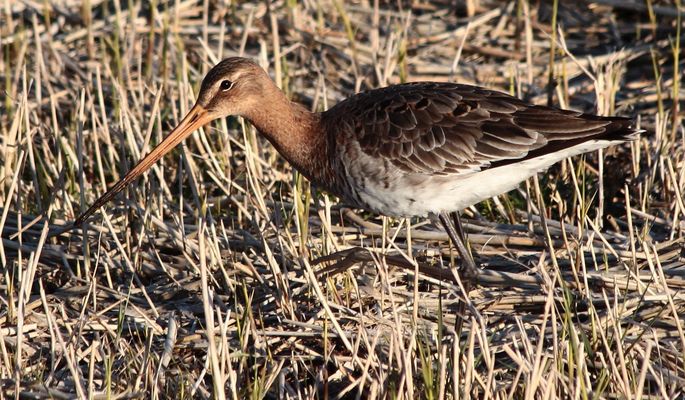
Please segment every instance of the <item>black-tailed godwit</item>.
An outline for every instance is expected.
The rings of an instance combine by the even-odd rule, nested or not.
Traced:
[[[295,168],[313,183],[338,196],[351,205],[389,216],[438,216],[464,261],[467,277],[478,272],[475,264],[447,215],[509,190],[527,178],[565,158],[637,138],[638,134],[630,119],[619,117],[603,117],[549,107],[528,104],[507,94],[474,86],[451,83],[421,82],[396,85],[357,94],[320,113],[310,111],[288,99],[277,87],[262,68],[249,59],[235,57],[224,60],[211,69],[203,81],[196,104],[171,133],[74,222],[75,226],[81,225],[87,218],[195,130],[213,120],[229,116],[241,116],[255,126]]]

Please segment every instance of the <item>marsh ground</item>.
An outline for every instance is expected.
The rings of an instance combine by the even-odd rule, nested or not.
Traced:
[[[678,1],[589,0],[577,2],[484,0],[392,2],[324,0],[262,2],[200,1],[3,1],[0,13],[0,232],[0,398],[416,398],[679,398],[685,386],[684,213],[685,167],[682,74],[682,4]],[[516,190],[465,210],[466,230],[482,265],[491,272],[470,295],[462,332],[456,336],[455,323],[462,293],[448,269],[454,257],[445,233],[421,219],[392,220],[349,208],[309,185],[248,125],[237,119],[222,120],[195,134],[93,218],[86,229],[47,239],[47,229],[70,222],[161,138],[192,104],[204,73],[217,61],[232,54],[256,58],[290,97],[319,111],[360,90],[406,81],[431,80],[472,83],[508,92],[533,102],[599,113],[635,116],[645,133],[639,141],[565,161]],[[311,261],[324,255],[329,261],[316,265]]]

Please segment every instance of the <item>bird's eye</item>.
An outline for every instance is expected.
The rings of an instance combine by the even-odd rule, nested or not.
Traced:
[[[229,80],[223,80],[220,85],[220,89],[223,91],[227,91],[228,90],[232,87],[233,84],[234,83]]]

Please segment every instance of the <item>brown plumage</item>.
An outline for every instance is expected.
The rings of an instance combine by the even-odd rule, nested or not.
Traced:
[[[385,214],[405,216],[454,211],[507,190],[538,171],[568,156],[635,138],[636,134],[629,119],[618,117],[601,117],[548,107],[531,105],[506,94],[473,86],[450,83],[421,82],[393,86],[361,93],[345,100],[321,115],[321,122],[330,147],[334,145],[328,164],[346,171],[344,176],[322,184],[356,205]],[[470,195],[463,192],[463,183],[470,179],[476,183],[479,177],[488,178],[479,183],[486,185]],[[386,189],[375,198],[367,193],[369,185]],[[415,195],[407,187],[420,188],[423,192]],[[512,175],[510,168],[527,167]],[[422,193],[426,207],[417,204]]]
[[[451,174],[498,165],[545,154],[561,148],[549,144],[576,144],[576,140],[616,133],[616,138],[631,134],[630,120],[618,117],[597,117],[575,112],[540,106],[529,105],[518,99],[502,93],[473,86],[450,83],[421,82],[393,86],[361,93],[342,102],[324,114],[324,120],[329,118],[352,125],[345,128],[353,132],[363,151],[372,156],[385,158],[406,173]]]
[[[291,164],[314,183],[341,197],[350,204],[383,214],[405,216],[435,214],[445,223],[444,215],[512,188],[522,180],[566,157],[635,138],[638,134],[629,119],[617,117],[601,117],[547,107],[531,105],[503,93],[467,85],[427,82],[403,84],[360,93],[345,100],[323,113],[313,113],[288,100],[258,65],[244,58],[229,58],[216,65],[203,80],[197,103],[179,125],[126,175],[75,221],[79,225],[190,133],[213,119],[234,115],[242,116],[252,123]]]

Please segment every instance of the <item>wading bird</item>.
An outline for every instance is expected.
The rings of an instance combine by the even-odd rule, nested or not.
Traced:
[[[255,126],[290,164],[313,183],[338,196],[351,205],[389,216],[437,216],[460,254],[465,268],[463,276],[473,278],[478,269],[449,217],[451,213],[458,225],[458,210],[512,189],[522,181],[555,163],[568,157],[637,138],[638,132],[628,118],[603,117],[549,107],[528,104],[517,98],[495,91],[474,86],[452,83],[421,82],[396,85],[356,94],[322,113],[311,112],[290,100],[280,91],[262,68],[249,59],[235,57],[224,60],[211,69],[203,80],[196,104],[171,133],[74,222],[78,227],[91,215],[190,134],[212,120],[229,116],[241,116]]]

